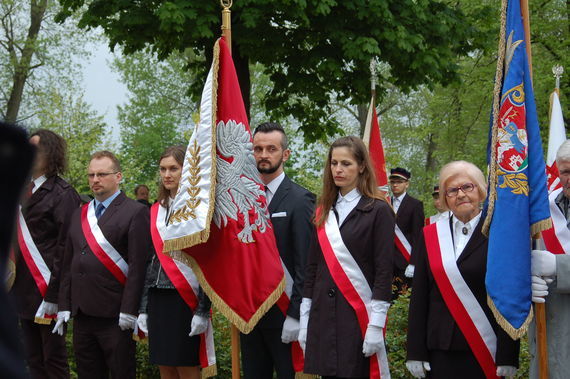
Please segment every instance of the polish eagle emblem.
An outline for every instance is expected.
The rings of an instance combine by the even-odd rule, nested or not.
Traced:
[[[217,181],[215,193],[216,203],[213,216],[213,220],[218,228],[225,227],[230,219],[240,222],[239,215],[241,214],[243,221],[243,228],[237,235],[240,241],[247,243],[254,242],[253,232],[258,231],[263,233],[269,225],[269,217],[265,203],[260,198],[266,195],[260,184],[261,180],[256,165],[251,138],[244,124],[236,123],[233,119],[226,122],[220,121],[216,126],[217,146]]]

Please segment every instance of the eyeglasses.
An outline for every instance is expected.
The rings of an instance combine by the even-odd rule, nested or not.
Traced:
[[[116,174],[119,172],[109,172],[107,173],[88,173],[87,175],[88,179],[93,179],[96,177],[103,179],[104,178],[110,175]]]
[[[471,183],[466,183],[461,186],[451,188],[447,188],[445,192],[447,197],[456,197],[458,194],[460,189],[463,193],[465,193],[472,192],[476,186],[475,184]]]

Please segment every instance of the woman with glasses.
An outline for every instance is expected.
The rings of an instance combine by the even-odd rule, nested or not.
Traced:
[[[178,189],[181,180],[185,149],[180,146],[173,146],[166,149],[159,160],[160,185],[157,202],[151,207],[151,226],[150,231],[155,252],[147,268],[143,293],[137,323],[139,329],[148,336],[149,344],[150,362],[159,366],[161,379],[179,378],[196,379],[200,378],[200,365],[208,370],[202,376],[212,376],[213,365],[213,338],[211,324],[209,319],[210,301],[198,286],[197,279],[188,265],[163,253],[163,241],[161,235],[165,230],[169,207]],[[201,345],[200,335],[205,332],[205,345]],[[209,353],[207,360],[200,360]],[[204,349],[201,355],[200,348]]]
[[[415,378],[486,378],[515,375],[518,365],[519,341],[512,340],[497,323],[487,303],[485,280],[488,241],[481,231],[484,220],[481,215],[481,205],[486,196],[486,185],[483,173],[474,164],[464,161],[455,161],[445,165],[440,172],[440,197],[442,205],[451,211],[452,216],[425,227],[417,251],[413,288],[409,312],[409,316],[406,367]]]

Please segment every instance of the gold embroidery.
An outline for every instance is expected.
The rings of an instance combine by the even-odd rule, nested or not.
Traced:
[[[176,222],[187,221],[189,218],[196,219],[196,209],[202,201],[198,197],[200,190],[197,186],[201,180],[199,163],[201,159],[199,155],[201,147],[197,145],[197,141],[195,138],[194,143],[191,149],[189,149],[190,156],[187,160],[189,166],[188,170],[189,174],[188,181],[190,185],[187,189],[187,191],[189,198],[184,206],[171,214],[170,218],[170,222]]]
[[[508,187],[512,189],[512,193],[520,195],[521,193],[528,197],[529,191],[528,180],[527,176],[523,173],[513,174],[507,174],[501,170],[497,170],[498,176],[502,176],[504,181],[498,188],[504,188]]]

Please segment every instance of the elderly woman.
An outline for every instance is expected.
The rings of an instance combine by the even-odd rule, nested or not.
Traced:
[[[483,221],[480,206],[486,196],[486,186],[483,174],[474,164],[464,161],[454,161],[444,166],[440,173],[440,196],[442,204],[451,211],[453,217],[441,220],[424,228],[417,251],[413,288],[409,312],[407,368],[415,378],[493,378],[499,376],[514,376],[518,364],[519,342],[511,339],[496,322],[487,302],[485,283],[488,241],[481,231]]]

